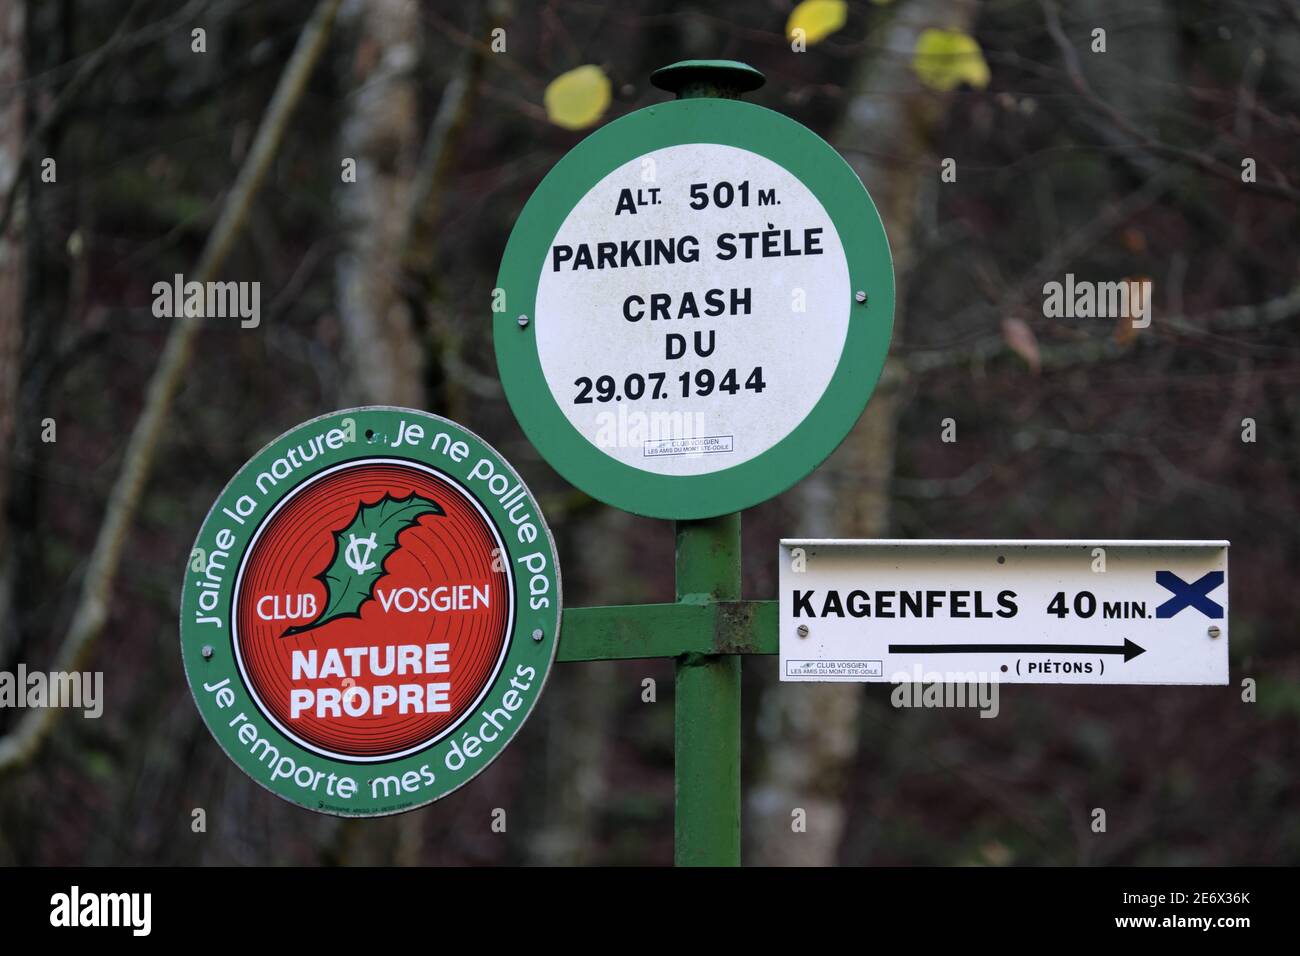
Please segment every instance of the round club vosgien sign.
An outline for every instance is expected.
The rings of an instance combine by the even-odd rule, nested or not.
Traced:
[[[566,155],[531,196],[511,235],[499,277],[494,332],[500,375],[513,410],[532,443],[565,478],[595,497],[636,514],[681,519],[709,517],[747,507],[778,494],[815,469],[854,426],[879,376],[890,340],[894,300],[892,263],[881,219],[858,177],[837,153],[811,131],[781,114],[738,100],[694,97],[643,109],[596,131]]]
[[[410,409],[372,407],[341,411],[304,423],[271,443],[241,469],[214,504],[197,538],[183,587],[180,624],[183,659],[192,692],[211,733],[244,771],[277,795],[314,810],[349,816],[384,815],[424,805],[458,788],[487,766],[519,729],[538,699],[556,651],[561,608],[559,571],[553,541],[536,502],[511,467],[476,435],[446,419]]]

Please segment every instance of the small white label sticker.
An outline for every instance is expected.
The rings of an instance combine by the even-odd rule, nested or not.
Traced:
[[[734,442],[732,436],[713,436],[691,439],[664,439],[645,442],[645,456],[707,454],[728,453],[734,451]]]
[[[883,662],[878,660],[869,661],[805,660],[786,660],[786,677],[820,680],[879,678],[883,676]]]

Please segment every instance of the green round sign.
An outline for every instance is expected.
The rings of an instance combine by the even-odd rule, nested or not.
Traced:
[[[435,801],[469,781],[495,759],[526,720],[543,688],[556,652],[561,613],[560,575],[553,540],[536,501],[511,466],[478,436],[445,418],[406,408],[368,407],[336,412],[301,424],[266,446],[236,474],[217,499],[198,534],[182,589],[180,632],[185,672],[200,712],[222,749],[253,779],[282,798],[317,811],[345,816],[375,816],[409,810]]]
[[[691,98],[642,109],[594,132],[557,163],[526,204],[506,247],[494,303],[494,339],[500,374],[510,405],[529,439],[562,476],[594,497],[637,514],[672,519],[706,518],[748,507],[780,493],[814,470],[852,429],[879,377],[890,342],[894,304],[893,263],[879,214],[856,174],[828,144],[805,127],[778,113],[734,99]]]

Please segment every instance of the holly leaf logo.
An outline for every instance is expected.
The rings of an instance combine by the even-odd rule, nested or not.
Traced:
[[[417,525],[421,517],[427,514],[442,516],[446,513],[438,503],[413,493],[401,500],[388,495],[373,503],[360,505],[348,527],[334,533],[334,555],[324,571],[315,577],[326,586],[326,598],[318,617],[306,624],[289,627],[280,637],[297,635],[322,626],[338,618],[359,617],[362,605],[373,598],[374,585],[387,573],[385,563],[398,549],[398,539],[401,533]]]

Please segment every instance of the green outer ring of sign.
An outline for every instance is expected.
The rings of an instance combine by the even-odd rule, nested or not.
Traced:
[[[491,764],[525,723],[542,693],[558,648],[562,601],[560,572],[553,538],[536,500],[513,468],[489,445],[471,431],[446,419],[418,410],[375,406],[337,411],[300,424],[265,446],[237,472],[214,502],[193,545],[212,555],[216,535],[225,527],[243,532],[229,552],[216,606],[225,621],[223,628],[195,623],[200,589],[193,583],[203,575],[188,569],[182,586],[180,632],[183,665],[189,686],[208,729],[228,756],[257,783],[287,801],[323,813],[354,818],[387,815],[422,807],[460,788]],[[499,673],[475,710],[499,704],[519,666],[533,667],[537,672],[526,691],[517,691],[522,699],[510,725],[455,773],[444,762],[454,743],[459,747],[468,731],[464,725],[421,751],[389,761],[362,763],[334,759],[306,750],[267,721],[241,679],[232,648],[229,624],[236,575],[255,529],[274,505],[326,467],[376,457],[405,457],[437,469],[459,482],[483,507],[500,531],[515,577],[514,629]],[[303,793],[290,776],[272,780],[269,766],[255,757],[228,722],[241,711],[278,753],[291,757],[298,766],[358,779],[356,806],[345,806],[337,799]],[[299,441],[345,423],[354,420],[356,440],[333,450],[327,447],[295,481],[262,500],[254,482],[257,475]],[[469,473],[482,458],[523,488],[541,533],[534,544],[521,544],[501,502],[469,482]],[[369,797],[368,780],[378,777],[400,777],[427,764],[435,774],[435,785],[415,794],[397,793],[378,800]],[[551,607],[536,611],[530,608],[529,575],[517,562],[521,554],[543,553]],[[382,441],[393,438],[402,419],[425,426],[424,446],[393,449]],[[463,463],[426,446],[439,431],[470,446]],[[245,493],[258,502],[243,530],[223,513]],[[233,705],[220,709],[213,693],[203,689],[227,678],[236,698]],[[533,640],[532,631],[542,629],[542,641]],[[203,657],[204,646],[213,648],[211,658]]]
[[[498,288],[505,291],[506,310],[494,314],[494,339],[500,377],[513,412],[530,441],[563,478],[599,500],[634,513],[656,518],[699,519],[744,509],[781,493],[812,472],[845,438],[860,416],[883,368],[892,332],[895,295],[892,258],[880,215],[856,173],[830,145],[804,126],[779,113],[739,100],[696,98],[669,102],[637,111],[598,130],[574,147],[547,175],[526,204],[510,236],[498,278]],[[666,476],[635,469],[600,451],[569,422],[545,381],[536,347],[536,291],[548,249],[570,209],[602,178],[631,159],[660,148],[691,143],[722,144],[749,150],[777,163],[801,180],[824,206],[845,249],[852,293],[866,291],[867,303],[851,302],[848,332],[838,366],[821,399],[798,427],[766,452],[731,468],[699,476]],[[530,317],[527,327],[517,324],[520,314]]]

